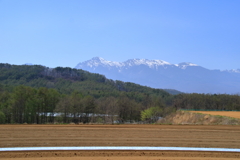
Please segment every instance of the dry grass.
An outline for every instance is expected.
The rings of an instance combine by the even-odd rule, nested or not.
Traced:
[[[213,115],[226,116],[234,118],[236,118],[240,119],[240,112],[238,111],[191,111],[189,112],[195,113],[199,113]]]
[[[177,112],[170,115],[158,121],[158,123],[165,124],[185,124],[212,125],[240,125],[240,119],[236,118],[233,118],[233,116],[237,117],[240,112],[223,112],[221,113],[212,111],[177,111]]]

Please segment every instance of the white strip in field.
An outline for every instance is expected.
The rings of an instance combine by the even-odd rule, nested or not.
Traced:
[[[240,152],[240,149],[228,148],[203,148],[185,147],[133,147],[123,147],[125,146],[117,147],[111,147],[113,146],[105,147],[106,146],[98,147],[94,147],[90,146],[92,147],[25,147],[7,148],[0,148],[0,151],[51,151],[62,150],[66,151],[75,150],[84,150],[84,151],[88,150],[92,151],[90,150],[120,150],[118,151],[125,150],[129,150],[127,151],[136,150],[143,150],[162,151],[205,151],[224,152]]]

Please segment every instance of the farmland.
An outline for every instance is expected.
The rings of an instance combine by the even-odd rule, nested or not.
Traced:
[[[155,146],[178,147],[195,147],[218,148],[240,148],[240,126],[228,126],[194,125],[0,125],[0,148],[11,147],[26,147],[49,146]],[[122,159],[126,158],[137,159],[161,159],[181,159],[181,157],[192,159],[194,157],[199,159],[208,158],[214,158],[218,159],[220,157],[227,159],[236,158],[240,158],[240,153],[196,152],[163,151],[63,151],[41,151],[37,152],[0,152],[0,159],[19,159],[28,157],[33,158],[62,159],[70,158],[72,159],[81,157],[85,159],[107,159],[106,157],[113,159]]]

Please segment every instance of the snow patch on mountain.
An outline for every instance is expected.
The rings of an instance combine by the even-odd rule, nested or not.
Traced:
[[[122,63],[124,63],[124,66],[130,67],[133,66],[137,66],[144,65],[149,67],[150,68],[154,69],[158,69],[159,66],[165,66],[165,67],[169,65],[171,65],[171,64],[165,61],[160,60],[156,60],[140,59],[132,59],[128,60]]]
[[[78,65],[74,68],[81,69],[87,66],[88,67],[92,68],[94,70],[98,67],[100,66],[109,68],[109,69],[113,67],[115,67],[119,68],[123,66],[124,65],[120,62],[118,62],[108,61],[100,57],[95,57],[87,61],[77,64]]]
[[[240,73],[240,69],[230,69],[232,70],[227,70],[228,72],[233,73]]]
[[[185,69],[190,66],[197,66],[199,65],[187,62],[183,62],[183,63],[176,64],[174,65],[182,69]]]
[[[91,60],[83,62],[83,63],[87,63],[88,66],[91,67],[102,65],[111,66],[121,67],[122,65],[122,63],[118,62],[108,61],[100,57],[95,57],[91,59]]]

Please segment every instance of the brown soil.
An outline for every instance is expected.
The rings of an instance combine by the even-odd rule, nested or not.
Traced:
[[[236,118],[240,118],[240,112],[238,111],[191,111],[189,112],[195,113],[199,113],[206,114],[215,115],[226,116]]]
[[[240,148],[240,126],[220,126],[188,125],[0,125],[0,147],[25,147],[48,146],[156,146],[189,147],[226,148]],[[80,159],[97,159],[101,160],[106,159],[135,159],[139,160],[146,159],[217,159],[221,158],[224,159],[240,159],[240,153],[202,152],[188,152],[166,151],[39,151],[37,152],[0,152],[0,159],[14,159],[18,160],[27,158],[42,159],[49,159],[53,160],[58,159]]]
[[[187,159],[195,159],[193,160],[200,159],[204,159],[204,160],[208,159],[215,160],[219,159],[224,160],[235,159],[235,160],[240,158],[240,154],[238,153],[233,153],[225,152],[227,153],[209,152],[190,152],[170,151],[42,151],[38,152],[8,152],[1,153],[1,157],[0,159],[9,160],[14,160],[37,159],[44,160],[42,159],[59,160],[63,160],[67,159],[76,160],[81,158],[82,159],[90,160],[94,159],[103,160],[123,160],[130,159],[143,160],[147,159],[152,160],[171,160],[176,159],[180,160]]]

